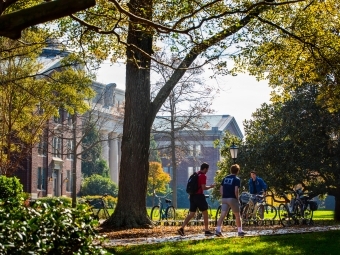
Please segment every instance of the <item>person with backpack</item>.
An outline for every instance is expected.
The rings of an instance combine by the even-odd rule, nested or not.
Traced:
[[[188,223],[194,216],[196,212],[197,208],[202,212],[203,216],[205,231],[205,235],[208,236],[215,235],[209,230],[208,225],[209,225],[208,218],[208,204],[205,196],[203,192],[205,190],[211,189],[215,186],[214,184],[207,186],[206,183],[206,178],[207,180],[206,174],[209,170],[209,166],[207,163],[203,163],[200,168],[200,171],[197,172],[197,176],[195,176],[195,173],[189,178],[187,187],[187,191],[189,194],[190,206],[189,213],[185,219],[181,227],[177,232],[182,236],[185,236],[184,229]],[[197,180],[197,184],[191,185],[196,182]],[[193,190],[189,187],[194,187]]]
[[[267,189],[267,185],[262,178],[258,177],[257,177],[255,169],[254,171],[253,169],[250,173],[251,178],[250,178],[248,182],[249,192],[251,194],[265,195],[265,193]]]
[[[216,236],[221,237],[223,236],[221,230],[221,226],[224,219],[230,207],[235,216],[235,220],[238,230],[238,236],[244,236],[247,232],[243,232],[241,219],[240,212],[239,199],[238,201],[239,194],[239,190],[241,183],[240,178],[237,176],[240,170],[239,164],[233,164],[230,169],[230,174],[223,178],[220,188],[220,193],[222,197],[222,202],[221,213],[220,217],[217,222],[215,233]]]

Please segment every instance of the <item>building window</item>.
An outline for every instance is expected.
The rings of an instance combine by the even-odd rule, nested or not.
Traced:
[[[164,172],[168,173],[170,176],[172,180],[173,178],[173,172],[172,167],[163,167]]]
[[[60,124],[62,123],[62,116],[63,112],[60,108],[59,111],[59,116],[54,116],[54,122]]]
[[[66,191],[68,192],[72,192],[72,182],[73,184],[71,170],[67,170],[66,173],[67,174],[66,179],[67,177],[66,181],[67,179],[66,186]]]
[[[69,139],[67,141],[67,159],[73,160],[74,158],[74,145],[73,140]]]
[[[194,172],[194,168],[192,167],[188,167],[188,179]]]
[[[38,167],[37,176],[37,189],[40,190],[46,190],[46,169],[44,169],[40,167]]]
[[[73,122],[72,115],[71,114],[67,112],[67,125],[71,127],[73,126]]]
[[[195,155],[196,157],[201,156],[201,145],[195,145]]]
[[[54,137],[53,140],[53,145],[52,143],[53,148],[53,152],[52,153],[54,157],[61,158],[62,146],[62,141],[61,137]]]
[[[194,146],[193,145],[189,145],[188,148],[189,152],[188,156],[192,156],[190,157],[194,156]]]
[[[189,145],[188,148],[188,156],[191,157],[198,157],[202,155],[201,149],[201,145],[199,144],[197,145]]]
[[[43,135],[42,137],[41,135],[40,140],[38,146],[38,155],[42,156],[46,156],[47,154],[47,143]]]

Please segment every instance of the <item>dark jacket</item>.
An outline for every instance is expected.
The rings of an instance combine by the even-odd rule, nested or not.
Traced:
[[[256,177],[255,182],[256,190],[256,194],[258,194],[262,192],[262,190],[266,191],[267,190],[267,186],[265,182],[264,182],[262,178]],[[255,194],[254,190],[253,181],[251,177],[248,182],[249,190],[249,191],[251,194]]]

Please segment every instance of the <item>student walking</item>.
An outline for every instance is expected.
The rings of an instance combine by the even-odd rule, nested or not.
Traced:
[[[208,236],[214,235],[210,230],[209,232],[208,223],[209,225],[208,218],[208,204],[206,200],[206,198],[203,192],[205,190],[211,189],[215,186],[214,184],[207,186],[206,183],[206,178],[207,180],[206,173],[207,173],[209,169],[209,165],[207,163],[203,163],[200,168],[200,171],[198,171],[198,188],[197,192],[189,197],[190,203],[190,207],[189,212],[190,212],[185,219],[181,227],[177,232],[182,236],[185,236],[184,229],[188,223],[194,216],[196,212],[197,208],[202,212],[203,216],[205,231],[205,235]]]
[[[222,197],[222,201],[221,214],[219,219],[218,219],[216,228],[215,235],[219,237],[224,236],[222,235],[221,226],[223,221],[230,207],[235,217],[235,219],[238,230],[238,236],[244,236],[246,233],[242,229],[242,224],[240,214],[240,208],[238,199],[239,195],[239,190],[241,182],[237,176],[240,170],[239,164],[233,164],[230,169],[230,174],[228,175],[222,180],[220,188],[220,193]]]

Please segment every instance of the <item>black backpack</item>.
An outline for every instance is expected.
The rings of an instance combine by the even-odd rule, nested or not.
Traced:
[[[191,195],[196,193],[197,192],[199,188],[198,183],[198,176],[199,178],[198,172],[197,174],[196,172],[192,174],[189,178],[187,183],[186,192]]]

